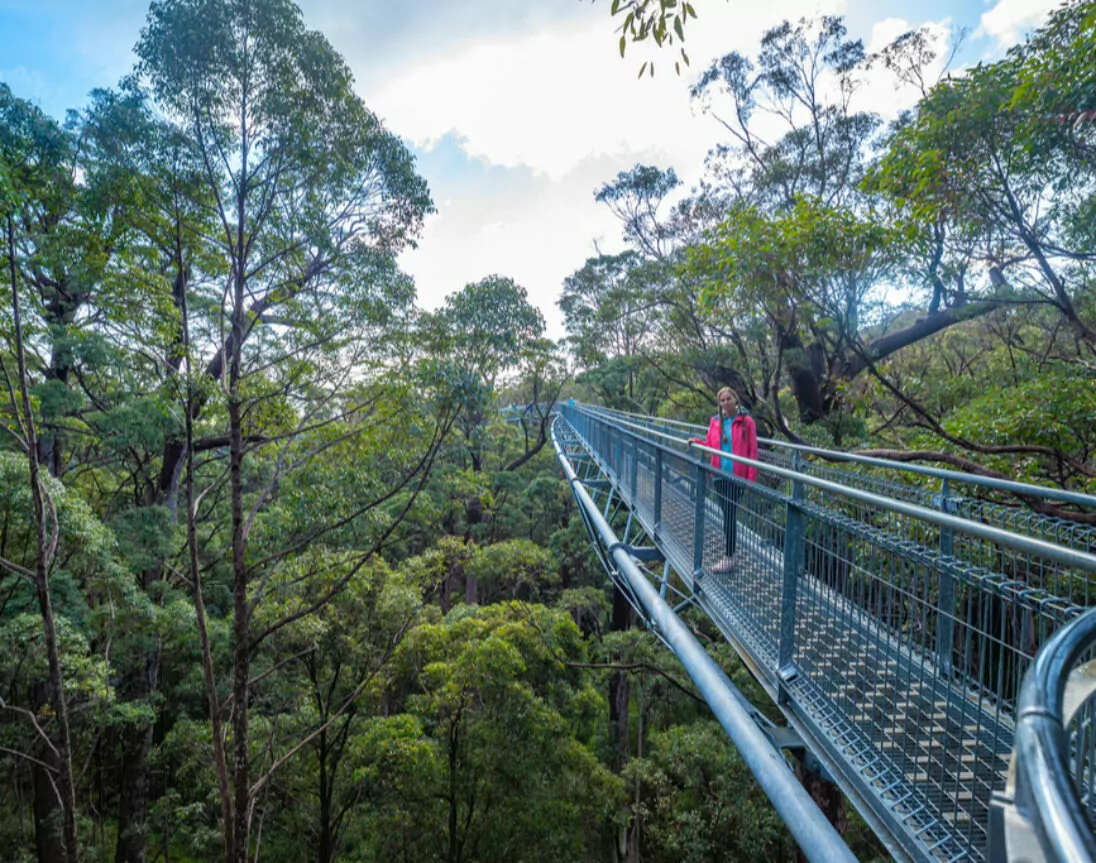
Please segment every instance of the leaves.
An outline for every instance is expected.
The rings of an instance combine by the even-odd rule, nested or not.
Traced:
[[[627,45],[640,43],[650,38],[658,48],[684,42],[686,24],[689,19],[697,17],[694,7],[688,3],[679,4],[677,0],[614,0],[610,5],[610,15],[615,18],[623,13],[623,19],[618,29],[620,33],[618,48],[620,57],[624,58]],[[647,73],[654,77],[654,61],[647,60],[641,64],[638,77],[642,78]],[[683,48],[679,48],[680,56],[687,66],[688,58]],[[675,69],[680,75],[680,61],[675,61]]]

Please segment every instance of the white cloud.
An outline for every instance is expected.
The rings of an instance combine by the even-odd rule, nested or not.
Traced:
[[[686,36],[692,67],[682,76],[673,75],[674,48],[646,55],[631,45],[624,61],[617,54],[613,22],[600,2],[589,19],[562,22],[525,35],[474,39],[440,56],[408,57],[404,69],[390,68],[386,76],[366,75],[363,96],[390,128],[426,152],[455,141],[470,160],[469,171],[488,166],[505,169],[505,194],[487,182],[483,190],[468,182],[451,182],[464,168],[447,162],[447,176],[428,176],[440,211],[428,220],[418,248],[404,255],[400,263],[415,277],[421,305],[435,309],[449,293],[494,272],[510,276],[526,287],[548,321],[551,336],[562,336],[562,320],[555,304],[564,279],[595,253],[594,243],[607,252],[621,250],[621,228],[605,207],[593,202],[594,189],[639,162],[674,168],[687,188],[700,180],[707,151],[725,137],[715,120],[690,106],[688,84],[714,59],[734,49],[752,56],[765,29],[783,20],[844,11],[845,0],[802,0],[766,5],[734,0],[707,5]],[[896,87],[894,77],[882,70],[866,78],[856,97],[855,108],[876,111],[888,120],[915,103],[920,94],[912,87]],[[869,52],[877,50],[916,25],[898,17],[877,21],[866,41]],[[951,21],[926,24],[942,50],[927,80],[934,81],[944,60]],[[638,65],[650,55],[657,61],[657,77],[637,80]],[[347,49],[348,61],[357,66],[353,49]]]
[[[907,81],[903,82],[896,75],[880,66],[866,76],[855,96],[854,107],[858,110],[876,112],[886,121],[892,120],[905,110],[913,107],[922,95],[919,88]],[[925,29],[937,56],[922,72],[925,88],[930,88],[941,77],[950,52],[951,19],[915,25],[904,19],[888,18],[875,23],[867,42],[866,50],[871,54],[880,51],[904,33],[916,29]]]
[[[1051,11],[1061,5],[1062,0],[998,0],[997,4],[981,16],[978,32],[986,34],[996,39],[1000,48],[1006,48],[1019,42],[1029,29],[1039,26]]]
[[[796,0],[766,7],[740,0],[709,4],[689,29],[685,45],[693,65],[680,76],[673,74],[674,48],[646,54],[633,45],[621,61],[606,5],[595,4],[589,16],[518,37],[474,40],[443,56],[419,59],[364,88],[366,102],[397,132],[428,151],[449,135],[471,159],[512,169],[513,187],[506,201],[465,188],[457,195],[444,188],[446,178],[427,178],[445,202],[427,224],[418,247],[400,261],[416,279],[420,303],[430,309],[465,284],[496,272],[515,277],[545,314],[552,336],[563,334],[556,302],[564,278],[595,253],[594,242],[604,251],[619,251],[621,228],[605,207],[593,202],[594,189],[639,162],[674,168],[687,188],[701,179],[705,154],[721,138],[716,122],[691,109],[687,86],[712,60],[734,49],[753,54],[763,31],[781,20],[844,11],[844,0]],[[636,79],[640,63],[649,57],[656,61],[656,77]]]
[[[869,54],[881,50],[902,34],[912,29],[908,21],[904,19],[891,17],[877,21],[873,26],[870,36],[867,41],[866,49]]]
[[[593,201],[593,190],[604,178],[631,167],[632,162],[605,157],[584,162],[558,181],[520,169],[505,170],[503,182],[513,181],[508,187],[482,193],[452,195],[427,222],[418,249],[404,254],[400,264],[416,278],[420,305],[435,309],[447,295],[493,272],[510,276],[529,290],[530,300],[540,308],[547,320],[551,337],[563,335],[562,320],[555,305],[563,280],[595,253],[594,241],[606,252],[621,250],[620,226],[607,209]]]
[[[635,79],[643,55],[633,46],[623,62],[617,54],[613,25],[604,6],[597,3],[585,19],[508,40],[479,39],[441,58],[424,60],[366,95],[367,101],[398,133],[427,148],[450,132],[463,140],[467,154],[496,165],[527,166],[559,180],[584,159],[606,155],[634,158],[650,153],[661,152],[675,164],[702,158],[713,135],[712,121],[692,115],[686,89],[693,74],[673,75],[674,48],[650,55],[656,62],[656,78]],[[695,71],[702,68],[714,58],[733,49],[753,51],[762,30],[784,18],[843,10],[844,0],[790,0],[776,9],[742,2],[712,3],[690,27],[686,45]]]

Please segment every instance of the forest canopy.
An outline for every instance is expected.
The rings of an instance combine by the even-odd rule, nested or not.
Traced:
[[[677,664],[606,581],[549,446],[552,409],[562,397],[699,422],[711,415],[716,389],[732,385],[766,434],[1096,492],[1096,3],[1071,3],[1001,60],[934,77],[954,48],[916,30],[871,55],[836,16],[772,27],[750,56],[731,52],[697,74],[689,96],[724,134],[699,188],[684,190],[672,166],[637,165],[591,192],[620,219],[626,249],[593,256],[565,280],[559,302],[567,337],[556,343],[526,289],[507,274],[486,273],[426,312],[398,258],[419,241],[434,201],[409,148],[358,96],[347,64],[290,0],[154,0],[136,46],[136,66],[115,88],[97,90],[62,123],[0,81],[0,772],[0,847],[10,860],[449,861],[540,860],[793,860],[794,844]],[[918,103],[888,124],[856,97],[869,73],[918,89]],[[707,620],[683,614],[739,688],[757,696],[756,684]],[[845,838],[867,860],[883,852],[854,816]],[[690,4],[653,31],[668,42]]]

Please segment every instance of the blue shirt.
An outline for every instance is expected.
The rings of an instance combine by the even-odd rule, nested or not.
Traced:
[[[733,454],[732,443],[733,439],[732,432],[732,424],[733,418],[724,418],[723,423],[723,439],[721,445],[722,451]],[[720,458],[721,469],[728,472],[732,472],[734,467],[734,460],[727,458]]]

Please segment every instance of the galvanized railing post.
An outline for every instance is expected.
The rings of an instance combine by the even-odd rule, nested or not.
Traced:
[[[609,425],[611,455],[614,477],[619,481],[621,474],[621,454],[622,444],[620,432]]]
[[[663,459],[662,448],[656,446],[654,457],[654,489],[653,512],[652,518],[653,522],[654,539],[657,543],[661,538],[662,506],[662,491]]]
[[[780,695],[782,701],[786,696],[782,682],[790,681],[796,674],[794,659],[797,590],[804,563],[805,543],[805,514],[801,504],[803,497],[803,482],[797,478],[793,480],[791,498],[787,501],[783,557],[783,582],[780,633],[778,651],[778,672],[781,678]],[[793,456],[792,469],[798,473],[801,469],[800,457],[797,451]]]
[[[694,579],[703,575],[704,534],[705,518],[706,482],[707,473],[701,463],[697,463],[694,469],[694,487],[696,495],[694,518],[693,557],[693,575]]]
[[[631,438],[631,454],[630,477],[631,498],[632,508],[636,507],[638,502],[638,476],[639,442],[638,436],[633,435]]]
[[[951,674],[954,637],[956,601],[956,579],[946,564],[939,572],[939,593],[937,615],[936,651],[942,671],[946,674]],[[940,529],[939,544],[941,556],[945,558],[954,557],[954,530],[943,525]],[[949,513],[955,510],[955,501],[949,494],[948,478],[941,480],[941,488],[939,498],[939,507],[942,512]]]
[[[613,425],[605,424],[606,438],[606,459],[611,473],[614,477],[617,475],[615,458],[616,444]]]

